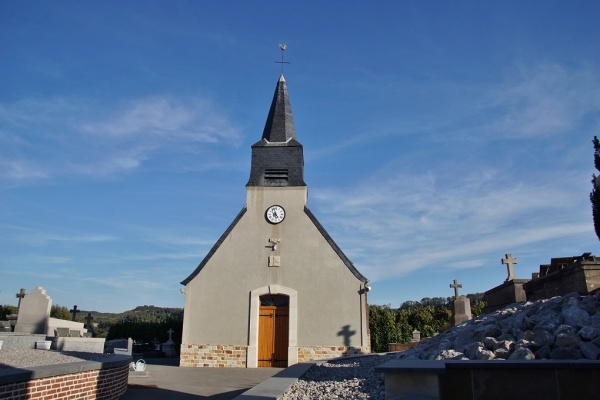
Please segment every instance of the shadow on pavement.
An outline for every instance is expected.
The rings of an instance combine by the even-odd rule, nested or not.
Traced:
[[[179,368],[179,358],[162,358],[158,359],[145,359],[146,365],[146,370],[144,374],[130,372],[128,390],[120,400],[178,400],[207,399],[220,400],[233,399],[252,387],[283,370],[282,368],[258,368],[254,369],[240,368]]]

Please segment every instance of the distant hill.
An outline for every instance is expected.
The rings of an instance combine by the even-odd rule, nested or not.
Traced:
[[[160,322],[169,319],[183,319],[183,308],[177,308],[159,307],[151,305],[139,306],[131,310],[120,313],[106,313],[94,311],[81,310],[76,319],[79,322],[84,322],[89,312],[93,318],[92,323],[95,335],[99,337],[105,337],[110,327],[118,322],[127,321],[152,322]]]

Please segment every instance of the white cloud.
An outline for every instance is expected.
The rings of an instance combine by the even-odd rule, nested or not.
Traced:
[[[10,180],[21,180],[42,179],[48,177],[48,172],[31,160],[21,159],[12,159],[0,158],[0,178],[4,178]]]
[[[132,102],[114,116],[105,121],[82,124],[82,131],[96,135],[113,137],[119,139],[133,139],[137,141],[195,142],[215,143],[220,142],[238,143],[240,139],[239,133],[208,101],[198,100],[193,100],[188,103],[168,97],[153,97]]]
[[[568,134],[578,127],[583,117],[600,112],[600,83],[597,69],[588,66],[570,67],[547,63],[533,66],[522,66],[506,77],[503,83],[494,87],[487,94],[480,111],[495,111],[498,117],[489,125],[493,132],[508,137],[530,137],[549,136],[559,134]]]
[[[572,238],[587,234],[592,230],[591,224],[577,219],[580,202],[572,193],[579,182],[567,183],[566,177],[555,176],[545,181],[511,181],[496,173],[482,170],[466,176],[454,175],[450,181],[430,172],[420,175],[395,174],[385,179],[378,180],[367,178],[355,188],[312,190],[312,197],[317,203],[316,217],[321,218],[319,208],[334,211],[323,216],[323,222],[333,236],[345,239],[340,245],[371,280],[402,275],[419,268],[452,269],[474,268],[482,265],[490,255],[527,245],[536,245],[553,240]]]
[[[165,160],[171,157],[202,153],[209,145],[213,150],[216,145],[237,146],[241,141],[239,128],[225,115],[207,100],[198,98],[182,99],[166,96],[134,99],[124,105],[103,107],[85,99],[55,98],[46,100],[26,99],[9,104],[0,104],[0,123],[5,127],[0,133],[0,145],[5,150],[0,163],[0,178],[11,181],[25,181],[65,175],[109,176],[134,171],[151,159]],[[209,158],[207,165],[216,165],[216,161]]]

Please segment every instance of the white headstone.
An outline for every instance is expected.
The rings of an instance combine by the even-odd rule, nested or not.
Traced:
[[[46,293],[42,287],[36,287],[21,300],[17,321],[15,328],[15,332],[20,332],[36,334],[46,334],[47,332],[50,315],[52,300]]]

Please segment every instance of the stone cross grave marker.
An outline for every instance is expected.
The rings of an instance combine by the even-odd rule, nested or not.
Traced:
[[[77,305],[74,305],[73,309],[69,311],[72,315],[72,321],[75,321],[76,319],[76,315],[81,311],[77,309]]]
[[[515,279],[514,270],[514,264],[517,264],[517,259],[512,257],[512,253],[507,253],[506,255],[505,253],[505,258],[501,260],[502,264],[507,266],[508,278],[507,276],[506,282],[510,281]]]
[[[18,293],[15,295],[18,300],[18,309],[20,308],[21,302],[21,301],[25,296],[26,295],[25,290],[24,288],[21,288],[19,293]]]
[[[463,287],[461,283],[460,285],[456,279],[453,280],[454,283],[452,284],[450,284],[450,288],[454,288],[454,293],[455,291],[454,297],[457,298],[459,297],[459,293],[458,289]]]
[[[86,320],[87,328],[87,329],[91,330],[92,329],[91,325],[91,321],[94,319],[91,314],[89,311],[85,319]]]

